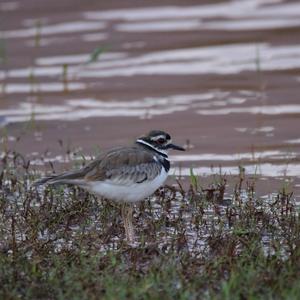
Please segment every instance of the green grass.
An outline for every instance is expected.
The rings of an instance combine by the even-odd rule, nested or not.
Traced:
[[[1,159],[0,180],[0,299],[300,299],[300,231],[299,208],[295,204],[292,193],[282,190],[273,198],[268,201],[255,197],[255,183],[244,174],[237,178],[236,189],[233,195],[226,198],[226,177],[216,176],[211,186],[202,188],[195,175],[190,176],[191,186],[188,190],[172,187],[165,187],[149,200],[135,206],[134,220],[140,242],[135,246],[130,246],[124,239],[124,234],[120,213],[120,205],[96,198],[82,190],[70,187],[49,188],[38,190],[30,189],[30,184],[37,176],[33,166],[20,154],[8,152]]]

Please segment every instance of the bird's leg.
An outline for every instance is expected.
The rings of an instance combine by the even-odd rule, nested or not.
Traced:
[[[125,204],[122,205],[122,216],[124,224],[126,238],[128,242],[133,242],[135,237],[133,223],[133,208],[132,204],[123,203]]]

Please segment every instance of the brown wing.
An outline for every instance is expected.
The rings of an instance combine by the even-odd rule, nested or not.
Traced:
[[[154,158],[153,154],[149,153],[148,151],[133,147],[131,148],[121,148],[113,150],[101,156],[89,165],[86,168],[86,173],[84,179],[88,181],[100,181],[109,180],[118,183],[123,184],[140,183],[147,180],[153,180],[156,176],[160,174],[162,167]]]
[[[66,172],[61,174],[44,178],[36,182],[35,186],[47,183],[48,184],[71,184],[84,185],[89,181],[103,181],[108,180],[118,184],[127,185],[134,183],[140,183],[148,180],[152,180],[159,175],[162,169],[161,164],[158,164],[151,153],[140,148],[129,147],[127,148],[117,148],[102,154],[83,168],[79,170]]]

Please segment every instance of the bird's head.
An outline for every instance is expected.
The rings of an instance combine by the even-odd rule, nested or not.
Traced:
[[[137,143],[143,144],[163,153],[167,153],[168,150],[171,149],[182,151],[186,151],[183,147],[173,144],[172,141],[170,134],[160,130],[153,130],[148,133],[148,134],[141,137],[136,140]]]

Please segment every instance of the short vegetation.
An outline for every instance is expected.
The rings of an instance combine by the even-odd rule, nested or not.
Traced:
[[[129,245],[124,238],[124,230],[121,222],[120,205],[93,196],[82,190],[72,187],[50,187],[34,189],[30,186],[37,177],[36,171],[21,155],[7,152],[1,159],[0,174],[0,299],[187,299],[300,299],[300,229],[299,208],[294,201],[293,194],[282,189],[275,195],[261,199],[255,195],[255,182],[241,174],[237,180],[234,194],[226,194],[226,176],[217,176],[210,186],[202,187],[195,175],[191,174],[190,188],[183,188],[180,182],[173,186],[162,188],[150,199],[135,206],[134,220],[138,238],[136,245]]]

